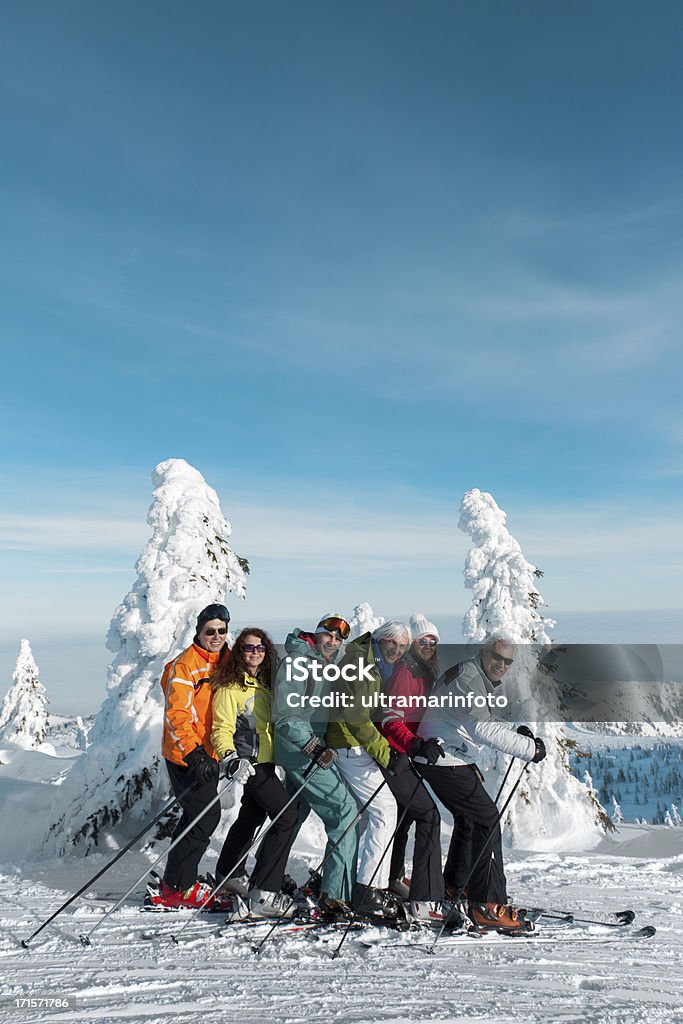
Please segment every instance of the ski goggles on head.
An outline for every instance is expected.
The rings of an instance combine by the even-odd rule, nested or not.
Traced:
[[[350,632],[350,625],[346,620],[340,617],[332,616],[328,616],[320,621],[316,629],[316,633],[323,631],[328,632],[332,634],[337,633],[342,640],[348,639]]]

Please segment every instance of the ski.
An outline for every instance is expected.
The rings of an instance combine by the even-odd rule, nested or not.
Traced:
[[[618,943],[651,938],[656,934],[656,928],[652,926],[645,926],[637,930],[630,930],[616,933],[610,936],[589,934],[584,931],[578,931],[572,935],[563,934],[559,935],[545,934],[541,932],[532,932],[515,934],[491,932],[483,933],[474,931],[460,932],[444,936],[436,943],[425,938],[398,942],[384,937],[373,938],[368,936],[358,939],[359,943],[366,948],[389,947],[393,949],[408,948],[417,948],[433,953],[442,948],[457,945],[466,945],[472,947],[479,945],[507,945],[528,942],[535,944],[560,944],[568,941],[602,944]]]

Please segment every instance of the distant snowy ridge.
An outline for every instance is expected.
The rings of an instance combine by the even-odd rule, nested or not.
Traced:
[[[216,494],[197,470],[179,458],[159,463],[152,475],[154,492],[147,520],[153,532],[136,565],[137,579],[112,618],[106,645],[115,656],[108,670],[108,694],[89,732],[89,747],[74,766],[55,798],[46,847],[62,854],[73,844],[82,844],[86,850],[99,843],[124,814],[134,823],[145,820],[169,794],[166,770],[159,770],[163,705],[159,682],[165,663],[192,642],[197,613],[210,602],[227,602],[228,592],[243,599],[248,564],[233,553],[229,545],[231,526],[223,514]]]

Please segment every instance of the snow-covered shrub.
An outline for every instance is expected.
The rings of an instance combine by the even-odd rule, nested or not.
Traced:
[[[353,612],[349,620],[350,630],[349,641],[369,631],[372,632],[385,622],[384,617],[375,615],[371,605],[368,603],[362,603],[354,607]]]

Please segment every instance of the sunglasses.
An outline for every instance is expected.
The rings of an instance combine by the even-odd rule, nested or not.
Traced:
[[[252,654],[257,653],[265,653],[267,649],[265,644],[260,643],[256,645],[252,644],[242,644],[242,650],[243,652]]]
[[[318,624],[318,628],[322,628],[329,633],[333,633],[337,632],[342,640],[348,639],[350,632],[350,624],[343,619],[336,617],[329,617],[324,619]]]
[[[495,651],[491,650],[488,653],[490,658],[497,662],[499,664],[503,664],[508,667],[512,665],[514,660],[513,658],[507,658]]]
[[[212,637],[216,635],[223,636],[227,635],[227,627],[221,627],[219,628],[205,628],[203,632],[208,637]]]
[[[434,640],[430,640],[423,638],[421,638],[416,641],[420,647],[431,648],[436,648],[438,641]]]

